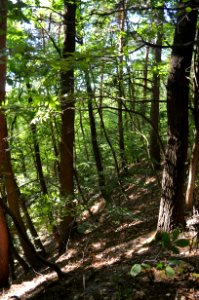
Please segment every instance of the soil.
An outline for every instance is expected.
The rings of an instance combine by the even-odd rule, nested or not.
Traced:
[[[46,245],[50,260],[56,262],[66,274],[63,279],[58,280],[57,276],[52,270],[44,269],[39,272],[32,270],[25,275],[18,272],[18,278],[13,281],[9,289],[0,292],[0,299],[5,300],[9,299],[50,300],[76,300],[115,300],[164,299],[182,300],[189,299],[199,299],[199,265],[198,250],[195,244],[190,251],[190,247],[181,248],[179,254],[175,254],[163,247],[161,243],[154,242],[154,238],[158,214],[160,195],[160,190],[153,176],[142,174],[131,175],[131,184],[126,184],[125,189],[126,196],[116,192],[110,203],[105,203],[103,199],[98,196],[93,200],[90,208],[92,215],[85,211],[78,223],[78,234],[70,239],[67,250],[62,256],[58,256],[55,243],[50,240]],[[145,269],[136,276],[131,276],[130,272],[133,265],[146,263]],[[172,257],[176,259],[174,265],[169,265],[169,261]],[[167,266],[171,266],[173,274],[165,271]]]

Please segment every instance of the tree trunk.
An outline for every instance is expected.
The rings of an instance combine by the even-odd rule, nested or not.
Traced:
[[[85,76],[87,89],[88,97],[89,97],[88,102],[88,106],[89,118],[91,134],[91,139],[93,150],[95,161],[98,177],[99,187],[102,194],[105,199],[106,199],[105,185],[105,181],[104,172],[102,161],[101,154],[97,139],[97,133],[95,119],[93,111],[93,106],[92,102],[94,98],[94,95],[91,87],[90,80],[89,76],[88,71],[85,71]]]
[[[65,210],[64,214],[60,223],[60,241],[59,252],[62,253],[65,249],[74,220],[73,211],[74,207],[73,200],[74,197],[73,158],[74,130],[74,107],[75,103],[74,96],[74,78],[73,55],[75,51],[75,40],[76,30],[75,26],[76,10],[76,6],[75,1],[72,2],[68,0],[64,0],[64,34],[63,55],[63,68],[61,71],[61,76],[60,80],[61,86],[61,108],[62,112],[61,117],[62,122],[61,127],[60,157],[60,189],[61,195],[66,202],[64,211]]]
[[[180,10],[181,13],[178,15],[171,58],[167,87],[167,102],[168,124],[168,136],[166,154],[162,182],[162,191],[157,229],[159,231],[170,231],[181,224],[184,225],[184,199],[185,169],[185,164],[187,155],[188,133],[188,108],[189,86],[189,75],[192,58],[193,46],[196,30],[197,14],[197,10],[192,10],[189,14],[184,10]],[[181,1],[180,4],[181,8],[187,5]]]
[[[0,50],[1,54],[0,61],[0,103],[1,107],[5,99],[6,90],[5,92],[6,77],[6,58],[4,52],[6,48],[6,41],[7,19],[7,0],[2,0],[0,3],[0,28],[1,32],[0,37]],[[3,209],[0,207],[0,289],[8,284],[9,272],[9,238]],[[3,171],[3,166],[4,160],[3,153],[3,149],[4,141],[3,143],[4,135],[4,125],[1,121],[1,114],[2,108],[0,108],[0,174],[2,179]]]
[[[15,216],[18,221],[21,225],[21,229],[22,227],[25,235],[26,233],[25,227],[20,214],[19,203],[19,192],[14,176],[11,163],[10,149],[8,143],[7,124],[4,112],[2,106],[5,100],[5,95],[6,73],[6,63],[5,56],[1,56],[0,71],[1,75],[0,80],[0,107],[1,105],[0,114],[0,175],[5,185],[7,196],[8,201],[10,209]],[[6,46],[6,1],[1,1],[0,6],[0,11],[1,15],[0,22],[0,28],[4,34],[1,33],[0,38],[0,49],[1,53],[4,53]],[[27,259],[32,266],[36,268],[40,266],[34,255],[24,239],[20,236],[22,246],[24,250],[25,255]],[[1,238],[7,239],[5,236]],[[0,249],[3,245],[1,243]],[[4,235],[6,232],[4,229]]]
[[[195,183],[198,166],[199,156],[199,104],[199,91],[198,87],[199,83],[199,47],[197,43],[194,60],[194,110],[195,128],[196,126],[195,142],[193,146],[191,160],[190,159],[189,171],[187,188],[186,193],[186,208],[190,210],[193,206]],[[197,41],[199,41],[199,31],[197,34]]]
[[[8,285],[9,273],[9,241],[7,227],[4,215],[4,212],[2,208],[0,206],[0,288],[4,287]]]
[[[161,62],[161,58],[162,50],[161,48],[155,48],[154,51],[154,55],[155,65],[158,68],[154,72],[153,77],[152,97],[151,110],[151,116],[150,116],[153,127],[150,133],[150,150],[149,148],[150,157],[153,167],[156,170],[160,168],[161,157],[160,154],[160,145],[157,136],[157,132],[159,132],[159,114],[160,82],[160,76],[159,74],[158,67]],[[162,32],[163,16],[163,12],[159,12],[158,14],[157,21],[157,26],[160,22],[160,24],[158,27],[157,37],[156,45],[161,45],[162,43],[162,39],[163,35]]]
[[[33,223],[29,214],[28,210],[24,201],[24,199],[21,199],[20,204],[23,211],[26,223],[27,228],[29,229],[32,236],[34,240],[34,244],[38,249],[40,252],[42,256],[46,256],[46,252],[44,247],[38,234]]]
[[[143,76],[144,80],[143,91],[143,100],[144,100],[141,108],[141,112],[145,117],[146,113],[146,105],[148,84],[148,71],[149,57],[149,53],[150,49],[147,45],[146,47],[145,58],[144,65]],[[144,119],[142,119],[142,122],[144,126]]]
[[[125,96],[124,94],[123,79],[123,72],[124,42],[124,38],[123,34],[124,30],[125,14],[125,0],[122,0],[118,5],[119,12],[118,17],[118,22],[120,34],[119,45],[119,56],[118,77],[118,127],[119,145],[119,149],[121,165],[123,170],[127,173],[127,163],[125,153],[124,133],[123,118],[123,112],[122,110],[123,106],[123,102],[122,98],[126,97]]]

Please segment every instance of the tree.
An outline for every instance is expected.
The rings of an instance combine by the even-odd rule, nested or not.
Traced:
[[[123,76],[124,50],[125,42],[124,38],[125,20],[125,9],[126,3],[125,5],[125,0],[121,0],[123,1],[119,1],[118,6],[119,13],[118,16],[118,24],[120,37],[119,40],[119,51],[118,72],[118,128],[119,144],[119,148],[121,165],[123,170],[127,171],[126,165],[127,165],[125,154],[124,129],[123,122],[123,112],[122,110],[123,106],[123,102],[122,98],[124,98],[125,97],[124,92],[123,82],[124,80]]]
[[[158,231],[170,231],[175,227],[181,224],[184,225],[184,195],[185,173],[185,164],[187,155],[188,139],[188,108],[189,86],[189,76],[192,57],[193,47],[196,30],[197,14],[197,10],[192,9],[189,14],[186,10],[184,1],[180,1],[179,5],[181,9],[178,14],[170,63],[170,68],[167,85],[167,103],[168,125],[166,156],[164,166],[162,181],[162,191],[157,228]]]
[[[60,253],[64,251],[71,229],[74,219],[74,206],[73,202],[74,188],[73,156],[74,136],[74,102],[75,104],[74,95],[74,60],[76,29],[75,25],[76,11],[76,6],[75,1],[64,0],[64,40],[62,57],[63,55],[63,63],[60,82],[61,86],[60,90],[61,104],[61,131],[60,154],[60,183],[61,195],[66,202],[63,216],[60,225],[60,244],[59,249]]]
[[[150,113],[153,126],[150,133],[150,148],[149,150],[150,154],[150,158],[154,169],[156,169],[160,168],[161,157],[160,156],[160,145],[158,139],[157,134],[159,131],[159,112],[160,90],[160,77],[158,68],[161,61],[162,50],[161,47],[159,48],[155,48],[154,51],[154,56],[155,70],[153,76],[152,97],[153,97],[151,105],[151,111]],[[159,11],[157,17],[156,23],[158,28],[156,44],[160,46],[162,44],[163,32],[163,19],[164,15],[163,11]]]
[[[99,144],[98,146],[97,134],[95,118],[93,110],[93,105],[92,101],[93,101],[95,97],[91,85],[88,71],[85,71],[85,78],[88,96],[88,105],[89,119],[91,135],[91,141],[94,155],[96,167],[98,175],[98,179],[100,191],[106,200],[105,184],[104,169],[103,167],[101,154]]]
[[[0,82],[0,101],[1,107],[4,102],[6,93],[5,89],[6,81],[6,59],[5,55],[6,43],[7,18],[7,1],[5,0],[0,2],[0,31],[1,29],[0,38],[0,51],[1,55],[0,62],[0,75],[1,73]],[[9,272],[9,240],[7,227],[4,212],[4,210],[0,206],[0,271],[0,288],[1,288],[8,284]],[[5,127],[5,116],[2,107],[0,109],[0,174],[2,179],[3,174],[4,154],[3,156],[4,149]],[[3,182],[0,182],[1,192],[4,187]]]
[[[199,50],[198,43],[195,50],[194,61],[194,67],[193,65],[194,73],[194,83],[193,81],[194,91],[193,99],[194,105],[193,109],[194,115],[195,129],[196,129],[194,145],[193,146],[191,158],[189,167],[188,184],[187,182],[186,197],[185,201],[186,203],[186,207],[189,209],[193,208],[194,200],[194,193],[195,185],[197,177],[197,173],[199,157],[199,91],[198,87],[199,79]],[[199,39],[199,32],[197,32],[197,42]]]

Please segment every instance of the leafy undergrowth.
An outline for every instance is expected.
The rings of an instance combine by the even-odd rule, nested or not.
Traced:
[[[199,299],[199,267],[198,250],[194,249],[190,252],[188,247],[182,249],[179,254],[175,254],[173,258],[171,252],[156,242],[150,243],[155,233],[157,221],[160,193],[154,177],[138,174],[130,179],[132,183],[126,186],[127,197],[120,197],[116,195],[111,204],[104,205],[103,199],[97,198],[91,209],[94,215],[90,216],[85,212],[81,221],[79,221],[78,227],[81,234],[70,240],[67,251],[61,257],[57,256],[55,245],[47,245],[50,254],[50,258],[57,262],[62,269],[68,275],[62,280],[58,280],[56,274],[48,269],[41,270],[39,274],[33,270],[14,281],[9,289],[1,291],[0,299],[18,299],[43,300],[62,299],[73,300],[77,299],[94,300],[112,300],[163,299]],[[137,273],[131,275],[132,265]]]

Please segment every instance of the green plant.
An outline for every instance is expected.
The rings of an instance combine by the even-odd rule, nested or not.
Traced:
[[[165,232],[161,233],[161,243],[162,247],[170,251],[175,254],[179,254],[179,248],[181,248],[189,246],[190,242],[188,239],[180,238],[179,237],[181,232],[182,231],[178,228],[173,231],[174,232],[169,233]]]
[[[158,261],[155,261],[155,264],[142,263],[137,263],[133,265],[130,271],[130,275],[134,277],[135,277],[141,273],[146,273],[150,280],[152,277],[152,270],[156,271],[163,270],[165,273],[167,277],[172,278],[174,277],[176,272],[175,271],[176,267],[182,265],[183,261],[178,259],[172,258],[168,259],[166,259]],[[173,232],[169,233],[165,232],[161,233],[158,237],[158,241],[160,241],[161,245],[163,248],[168,250],[172,253],[175,254],[179,254],[179,248],[185,247],[189,246],[189,239],[179,238],[180,236],[181,230],[176,228]]]

